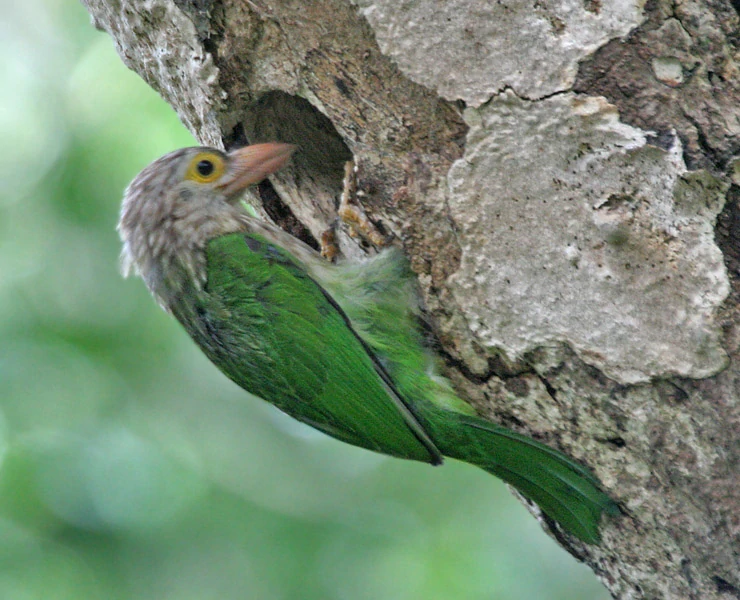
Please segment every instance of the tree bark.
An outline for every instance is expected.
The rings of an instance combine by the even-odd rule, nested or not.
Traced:
[[[591,467],[623,509],[624,516],[603,522],[603,544],[589,547],[565,535],[540,516],[544,527],[599,575],[615,598],[723,599],[740,597],[740,498],[738,466],[740,371],[740,140],[739,5],[728,0],[649,1],[549,0],[530,2],[366,0],[84,0],[97,26],[110,32],[124,61],[162,95],[201,142],[223,148],[275,139],[300,145],[293,164],[257,189],[265,215],[313,245],[334,218],[344,161],[353,156],[359,166],[364,208],[381,229],[396,236],[412,261],[452,381],[484,416],[552,444]],[[341,237],[343,252],[353,257],[363,252],[355,239]]]

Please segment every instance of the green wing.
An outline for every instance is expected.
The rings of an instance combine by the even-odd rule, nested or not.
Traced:
[[[286,251],[260,236],[248,234],[232,234],[213,239],[206,248],[207,280],[204,292],[196,295],[196,307],[177,315],[202,349],[223,372],[243,388],[271,403],[292,416],[334,437],[359,446],[396,456],[435,463],[441,462],[441,456],[410,408],[402,401],[381,364],[355,332],[343,311],[333,300]]]

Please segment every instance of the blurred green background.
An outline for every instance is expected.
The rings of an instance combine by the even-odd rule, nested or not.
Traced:
[[[60,599],[349,599],[525,599],[602,600],[609,597],[593,575],[553,543],[499,481],[471,467],[452,463],[440,469],[386,458],[336,442],[294,422],[234,386],[203,357],[175,323],[156,306],[139,280],[123,280],[118,273],[119,240],[114,230],[122,189],[141,168],[159,155],[194,141],[169,107],[117,58],[110,38],[92,28],[83,6],[64,0],[3,0],[0,122],[4,136],[0,174],[0,596],[3,600]]]

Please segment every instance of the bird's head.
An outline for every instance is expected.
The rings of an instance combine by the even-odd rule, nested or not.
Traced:
[[[249,146],[226,153],[209,147],[194,147],[181,149],[165,155],[142,170],[125,191],[118,229],[123,242],[122,263],[124,274],[128,274],[133,266],[151,288],[161,276],[164,262],[170,261],[178,254],[186,255],[202,247],[209,239],[238,229],[243,212],[237,205],[244,190],[276,171],[286,163],[295,149],[294,145],[279,143],[268,143]]]

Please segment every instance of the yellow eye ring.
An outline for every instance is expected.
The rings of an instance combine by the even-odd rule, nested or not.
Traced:
[[[194,156],[189,165],[186,174],[186,179],[202,183],[210,183],[216,181],[223,175],[225,167],[224,159],[219,155],[212,152],[200,152]]]

